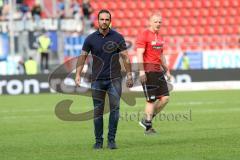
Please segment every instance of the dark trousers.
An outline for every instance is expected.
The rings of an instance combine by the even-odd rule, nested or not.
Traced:
[[[122,91],[122,81],[121,77],[116,79],[110,80],[99,80],[92,82],[92,93],[94,108],[94,130],[96,142],[98,142],[102,143],[103,141],[103,115],[105,100],[106,93],[108,94],[109,100],[110,110],[109,121],[108,130],[109,128],[108,135],[108,141],[115,141],[115,137],[117,130],[119,115],[120,99]]]
[[[45,71],[43,70],[46,69],[48,70],[48,64],[49,54],[47,52],[43,52],[42,54],[41,52],[41,56],[40,63],[41,71]],[[45,68],[44,65],[44,61],[45,63]]]

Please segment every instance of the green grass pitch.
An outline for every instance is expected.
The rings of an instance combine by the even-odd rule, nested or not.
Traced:
[[[154,121],[154,127],[159,133],[153,136],[145,136],[142,129],[138,124],[137,114],[143,111],[144,107],[144,98],[138,98],[136,106],[128,106],[123,102],[121,102],[121,116],[116,139],[119,149],[115,150],[110,150],[106,148],[106,142],[108,114],[105,115],[104,149],[99,151],[92,150],[92,146],[94,142],[93,127],[93,120],[81,122],[68,122],[59,120],[54,113],[55,106],[60,100],[67,99],[75,100],[71,109],[75,113],[86,111],[92,108],[92,103],[91,98],[58,94],[25,95],[17,96],[0,96],[0,160],[92,160],[96,159],[115,160],[151,160],[165,160],[169,159],[176,160],[237,160],[240,156],[240,90],[230,91],[210,91],[188,92],[172,92],[171,99],[164,111],[164,115],[186,115],[179,120],[171,118],[161,117]]]

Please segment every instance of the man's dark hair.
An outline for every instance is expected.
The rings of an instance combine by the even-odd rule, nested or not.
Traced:
[[[103,9],[99,11],[98,16],[98,21],[99,19],[100,14],[105,13],[109,14],[110,16],[110,22],[111,20],[111,14],[108,10],[104,9]]]

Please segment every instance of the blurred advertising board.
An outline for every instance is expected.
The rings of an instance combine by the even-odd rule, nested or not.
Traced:
[[[0,33],[0,61],[2,60],[6,60],[9,53],[9,38],[7,34],[5,33]]]
[[[215,69],[232,68],[240,68],[240,50],[210,50],[208,51],[203,51],[203,69]]]
[[[74,92],[86,92],[84,89],[80,91],[81,87],[80,88],[75,86],[74,78],[74,74],[65,78],[55,75],[54,78],[49,79],[49,75],[47,74],[41,74],[37,75],[20,75],[4,76],[0,76],[0,95],[5,94],[11,95],[26,94],[52,93],[56,92],[50,88],[49,81],[50,80],[54,88],[59,88],[56,90],[61,90],[63,93],[70,94]],[[240,79],[240,69],[214,69],[210,70],[178,70],[172,71],[173,79],[173,91],[184,90],[191,90],[198,89],[202,87],[206,90],[210,89],[208,85],[206,88],[206,84],[214,86],[214,89],[233,89],[239,87]],[[140,88],[140,92],[142,88],[136,75],[134,86],[136,88]],[[83,81],[80,83],[84,85],[85,89],[90,87],[89,82]],[[222,84],[227,84],[225,86]]]

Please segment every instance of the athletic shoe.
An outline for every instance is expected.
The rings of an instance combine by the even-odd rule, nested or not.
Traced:
[[[153,135],[157,133],[153,128],[149,128],[151,129],[145,130],[144,134],[147,135]]]
[[[111,149],[117,149],[117,147],[115,141],[108,141],[108,148]]]
[[[143,127],[145,130],[150,127],[151,127],[151,122],[146,122],[143,118],[139,123],[139,125]]]
[[[93,147],[93,149],[97,149],[95,150],[102,149],[103,148],[103,144],[99,142],[96,142]]]

